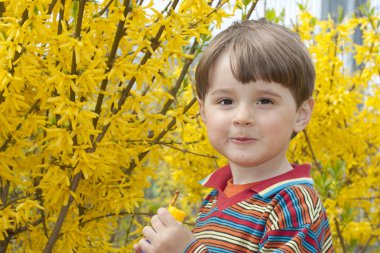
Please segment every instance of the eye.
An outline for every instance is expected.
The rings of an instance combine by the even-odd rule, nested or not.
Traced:
[[[257,104],[267,105],[268,104],[273,104],[273,101],[269,99],[265,98],[262,98],[258,100]]]
[[[222,99],[218,101],[218,104],[225,105],[230,105],[234,102],[233,101],[232,99]]]

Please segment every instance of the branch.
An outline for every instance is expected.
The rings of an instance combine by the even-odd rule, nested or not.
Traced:
[[[61,7],[59,13],[58,27],[57,31],[57,35],[58,35],[62,34],[63,28],[62,23],[64,19],[65,10],[64,5],[65,7],[65,0],[61,0]],[[56,65],[58,65],[58,62],[56,62]]]
[[[166,144],[168,143],[159,142],[147,141],[149,142],[165,146],[182,152],[184,153],[188,153],[194,155],[208,158],[217,159],[218,157],[210,155],[201,154],[197,153],[184,149],[179,148],[172,145]]]
[[[4,209],[7,205],[7,199],[9,191],[10,186],[10,182],[9,180],[5,180],[5,185],[0,188],[1,192],[1,199],[3,207],[2,209]]]
[[[68,202],[65,206],[62,207],[58,217],[51,234],[46,244],[43,252],[48,253],[52,252],[53,247],[57,239],[63,224],[68,212],[71,205],[75,198],[70,194]],[[75,33],[75,38],[80,41],[80,36],[81,32],[85,6],[87,0],[81,0],[80,2]],[[75,175],[71,182],[70,187],[70,192],[75,192],[83,175],[83,171],[81,171]],[[75,57],[75,51],[73,48],[73,54],[72,63],[71,74],[76,74],[77,68]],[[70,86],[70,100],[75,102],[75,93]],[[76,144],[76,136],[74,136],[74,144]]]
[[[184,143],[163,142],[159,141],[145,140],[128,140],[128,142],[137,143],[141,143],[145,142],[149,143],[154,144],[165,146],[182,152],[185,153],[193,154],[194,155],[208,158],[217,159],[218,157],[210,155],[204,154],[195,153],[195,152],[187,150],[188,149],[179,148],[175,146],[174,145],[174,144],[181,145]]]
[[[5,201],[4,203],[3,201],[3,206],[0,210],[3,210],[7,207],[12,205],[16,203],[20,200],[22,199],[26,199],[30,197],[31,196],[33,195],[24,195],[26,196],[22,196],[14,198],[9,201],[8,200],[4,206]],[[9,182],[8,179],[7,182]]]
[[[9,72],[12,76],[14,73],[14,69],[16,63],[21,56],[24,51],[24,47],[25,48],[22,44],[17,44],[22,47],[22,50],[20,51],[16,50],[14,57],[13,61],[12,59],[11,67],[9,70]],[[28,18],[28,9],[25,9],[22,15],[22,18],[20,22],[19,21],[20,27],[22,27],[24,23],[25,23]],[[3,96],[4,92],[4,90],[3,89],[0,93],[0,104],[5,101],[5,97]],[[9,86],[9,82],[7,85],[7,89]]]
[[[4,2],[0,2],[0,18],[3,17],[3,13],[4,13],[6,9],[5,8]]]
[[[128,244],[128,241],[131,229],[132,229],[132,226],[135,218],[135,214],[133,214],[131,218],[131,220],[126,232],[126,235],[125,244]]]
[[[333,37],[334,41],[334,56],[332,57],[336,58],[337,56],[337,51],[338,47],[337,43],[339,35],[338,31]],[[335,66],[336,68],[334,61],[332,67],[331,71],[330,88],[331,91],[333,83],[333,78],[335,74]]]
[[[110,54],[108,58],[107,65],[107,74],[110,70],[111,71],[116,55],[119,43],[125,32],[124,29],[125,21],[126,21],[129,9],[130,0],[124,0],[124,10],[123,14],[124,16],[124,20],[119,20],[118,26],[115,35],[113,43]],[[108,78],[106,76],[102,81],[99,93],[94,111],[94,112],[99,115],[97,117],[93,119],[93,123],[94,129],[96,129],[99,118],[100,117],[101,107],[103,103],[104,95],[108,82]]]
[[[41,176],[37,176],[34,181],[33,186],[36,188],[35,195],[36,200],[39,202],[40,206],[44,206],[44,203],[42,195],[43,193],[42,189],[39,187],[38,186],[40,185],[42,177]],[[42,223],[43,229],[45,236],[48,240],[49,236],[48,228],[46,222],[45,210],[38,209],[37,212],[39,212],[41,216]],[[43,157],[42,161],[42,164],[44,164],[45,159]],[[43,174],[43,168],[41,168],[41,174]],[[46,132],[45,131],[44,136],[46,136]]]
[[[118,104],[118,108],[113,108],[112,113],[115,114],[119,111],[129,95],[132,88],[137,78],[133,77],[130,81],[127,87],[123,89]],[[160,45],[159,40],[162,34],[165,29],[165,25],[162,25],[157,33],[155,37],[151,42],[151,47],[152,51],[155,51],[158,47]],[[149,50],[148,49],[144,56],[139,65],[140,66],[145,65],[148,60],[152,55],[151,51]],[[179,1],[180,0],[175,0],[173,3],[171,8],[174,10]],[[172,15],[171,14],[171,11],[169,11],[168,16]]]
[[[111,4],[114,0],[110,0],[105,6],[98,14],[100,16],[102,16],[107,10]]]
[[[170,93],[174,98],[178,92],[179,89],[190,66],[193,61],[193,59],[189,59],[187,58],[179,76],[174,87],[173,88]],[[169,109],[174,100],[175,99],[169,99],[164,106],[161,112],[160,113],[164,116]],[[190,50],[189,54],[193,55],[195,52],[198,45],[197,41],[195,40]]]
[[[311,153],[313,159],[315,164],[316,164],[317,167],[320,172],[322,171],[322,167],[320,163],[318,161],[316,157],[310,141],[310,140],[306,131],[306,130],[305,128],[302,132],[304,133],[307,143]]]
[[[82,25],[86,0],[81,0],[79,6],[77,21],[74,37],[79,41],[81,40],[80,34],[81,34]],[[71,71],[71,75],[75,75],[77,74],[77,70],[76,55],[74,48],[73,49],[72,56]],[[72,88],[71,86],[70,89],[70,100],[73,102],[75,102],[75,93]]]
[[[38,219],[34,221],[13,231],[11,230],[7,230],[8,236],[6,236],[5,240],[0,241],[0,253],[6,253],[6,250],[9,243],[14,236],[20,233],[27,231],[30,225],[35,226],[39,225],[42,221],[42,219]]]
[[[47,14],[48,15],[50,15],[52,12],[58,0],[53,0],[49,6],[49,8]]]
[[[342,235],[339,225],[339,222],[337,218],[335,217],[334,221],[336,229],[338,235],[339,241],[341,245],[343,253],[346,253],[347,251],[343,236]]]
[[[71,205],[74,200],[74,198],[71,194],[69,197],[68,203],[64,206],[62,207],[56,222],[54,226],[53,230],[43,251],[43,253],[51,253],[54,245],[56,241],[57,240],[62,226]],[[79,173],[75,175],[70,185],[70,190],[71,192],[75,192],[83,175],[82,171],[79,172]]]
[[[209,13],[202,19],[199,20],[195,23],[191,25],[190,24],[190,28],[195,27],[197,25],[203,20],[209,17],[218,10],[226,3],[229,1],[227,0],[222,1],[224,2],[220,1],[219,1],[218,5]]]
[[[24,117],[26,120],[28,116],[34,111],[38,109],[38,104],[39,104],[41,100],[39,98],[31,107],[27,113],[26,113]],[[0,148],[0,152],[4,152],[7,148],[9,143],[11,142],[13,138],[12,134],[9,134],[7,139],[5,141]],[[20,129],[24,121],[23,121],[16,126],[16,131]]]
[[[129,82],[128,86],[122,90],[122,93],[120,98],[118,102],[118,107],[114,109],[114,105],[111,106],[111,111],[113,115],[115,115],[120,111],[126,100],[129,95],[130,91],[134,84],[137,78],[133,77]],[[88,152],[94,152],[96,149],[97,143],[99,143],[104,137],[111,123],[108,123],[108,124],[102,127],[102,131],[101,132],[96,138],[91,148],[86,151]],[[161,26],[158,32],[155,37],[151,42],[151,47],[153,51],[158,48],[159,44],[159,39],[161,36],[165,28],[165,26]],[[100,112],[102,103],[99,102],[99,97],[102,96],[102,101],[104,96],[103,94],[99,94],[99,95],[96,107],[99,108],[98,116],[94,119],[93,123],[95,128],[99,119]],[[139,65],[144,65],[151,56],[152,55],[149,49],[144,56]],[[172,5],[172,9],[175,9],[176,5],[177,5],[179,0],[175,0]],[[107,83],[107,80],[103,81]],[[105,88],[106,86],[108,84],[105,84]],[[168,15],[170,15],[170,11]],[[96,108],[95,111],[96,113]]]
[[[110,213],[103,215],[98,216],[82,222],[80,225],[83,226],[88,223],[94,221],[100,220],[101,219],[106,218],[123,215],[124,216],[130,215],[135,216],[146,216],[151,217],[155,215],[156,213],[139,212],[133,213],[128,212],[124,211],[122,211],[118,213]],[[193,225],[195,224],[189,223],[185,223],[185,222],[182,224]]]
[[[168,132],[175,126],[176,122],[176,118],[173,118],[169,124],[168,124],[167,128],[160,133],[153,141],[156,142],[160,141],[166,134]],[[197,101],[196,98],[193,98],[185,107],[183,113],[185,114],[195,103]],[[127,170],[127,174],[130,174],[137,165],[134,159],[130,164],[129,168]],[[137,159],[141,161],[150,151],[149,150],[139,154]]]
[[[114,217],[112,216],[127,215],[135,215],[146,216],[150,217],[156,214],[154,213],[132,213],[124,211],[122,211],[118,213],[110,213],[103,215],[98,216],[82,222],[81,221],[80,225],[83,226],[88,223],[91,222],[99,220],[105,218]]]
[[[245,18],[245,20],[249,20],[249,19],[253,12],[259,0],[255,0],[252,4]]]

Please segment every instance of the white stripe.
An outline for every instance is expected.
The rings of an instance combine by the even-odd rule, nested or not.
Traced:
[[[251,242],[247,240],[242,239],[242,238],[231,235],[224,232],[212,231],[203,231],[205,232],[201,232],[195,233],[195,237],[199,239],[203,238],[208,240],[213,239],[217,241],[223,241],[237,245],[247,249],[257,251],[258,249],[258,245]]]
[[[315,208],[309,192],[302,186],[298,186],[297,188],[299,188],[304,196],[305,200],[306,203],[308,207],[307,210],[312,221],[313,223],[317,217],[316,216],[314,210]]]
[[[252,204],[246,201],[244,201],[237,204],[237,205],[247,210],[253,210],[263,213],[265,211],[266,207],[260,205]]]

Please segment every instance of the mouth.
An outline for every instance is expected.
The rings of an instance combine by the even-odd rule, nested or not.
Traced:
[[[250,137],[233,137],[229,139],[231,140],[231,141],[235,143],[246,143],[244,144],[255,142],[257,139]]]

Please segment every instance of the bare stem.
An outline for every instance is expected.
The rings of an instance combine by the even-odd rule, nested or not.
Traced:
[[[170,93],[174,98],[178,92],[179,88],[180,88],[186,74],[190,66],[193,61],[193,59],[186,59],[185,63],[177,80],[175,85],[171,91]],[[169,99],[164,106],[161,112],[162,115],[166,114],[174,100],[175,99]],[[194,41],[194,42],[190,50],[189,54],[192,55],[194,54],[198,45],[197,41]]]
[[[316,157],[312,146],[306,130],[305,128],[303,131],[305,137],[310,151],[314,162],[320,172],[322,171],[322,167],[320,163],[318,161]]]
[[[63,224],[68,212],[71,205],[75,198],[71,195],[70,196],[67,204],[61,208],[60,212],[51,234],[45,247],[43,252],[48,253],[52,252],[52,250],[57,239]],[[80,2],[77,20],[75,32],[74,36],[78,40],[80,40],[80,36],[81,32],[85,6],[87,0],[81,0]],[[71,192],[75,192],[84,173],[80,172],[75,175],[71,182],[70,187]],[[73,50],[73,56],[72,63],[71,74],[76,74],[77,70],[77,66],[75,58],[75,50]],[[75,102],[75,93],[70,86],[70,100]],[[76,138],[74,135],[74,144],[76,144]]]
[[[70,207],[74,200],[74,196],[70,195],[68,202],[65,206],[62,207],[54,227],[53,230],[43,251],[43,253],[51,253],[54,245],[56,241],[57,240],[61,229]],[[80,172],[79,173],[75,175],[71,183],[70,187],[70,191],[75,192],[84,173]]]
[[[347,251],[343,236],[342,235],[340,228],[338,219],[336,218],[335,217],[334,221],[336,229],[338,235],[339,241],[341,245],[343,253],[346,253]]]
[[[123,35],[125,33],[124,28],[125,23],[127,15],[128,15],[130,0],[125,0],[123,6],[124,4],[124,9],[123,16],[124,14],[124,19],[119,21],[116,33],[114,39],[110,54],[108,58],[107,65],[107,72],[109,72],[112,68],[115,59],[118,46]],[[108,78],[104,78],[102,81],[94,112],[98,114],[98,115],[93,121],[93,125],[96,129],[99,118],[104,98],[104,91],[105,91],[108,84]]]
[[[253,12],[259,0],[255,0],[252,4],[248,12],[247,13],[246,17],[244,18],[247,20],[249,19]]]
[[[52,12],[58,0],[54,0],[50,3],[49,8],[47,14],[48,15],[50,15]]]
[[[19,44],[23,49],[20,51],[16,50],[15,54],[14,55],[14,59],[12,60],[11,69],[10,67],[9,72],[12,76],[14,74],[15,66],[15,64],[21,56],[24,51],[24,47],[23,45]],[[22,27],[24,23],[25,23],[28,18],[28,9],[25,9],[22,15],[22,18],[20,22],[19,21],[20,27]],[[3,89],[0,93],[0,104],[5,101],[5,98],[3,94],[4,94],[4,90]],[[7,87],[9,87],[10,84],[8,83]]]
[[[0,195],[1,193],[1,198],[2,204],[4,208],[7,206],[7,200],[10,186],[10,182],[9,180],[5,180],[5,184],[3,185],[2,183],[0,190],[1,190]]]
[[[108,9],[111,4],[114,0],[110,0],[105,6],[98,14],[100,16],[102,16]]]

